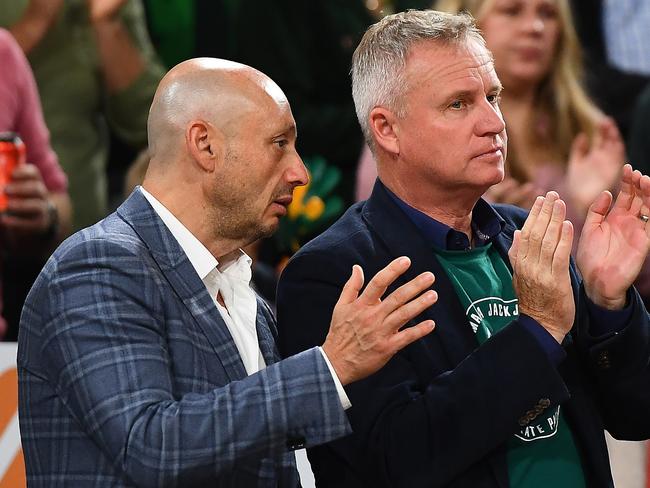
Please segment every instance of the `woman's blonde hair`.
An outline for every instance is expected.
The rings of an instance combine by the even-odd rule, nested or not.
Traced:
[[[583,132],[591,139],[596,132],[598,121],[602,116],[600,111],[590,99],[583,88],[583,72],[582,55],[577,34],[573,25],[572,14],[567,0],[556,0],[560,24],[560,36],[556,50],[556,55],[549,74],[539,86],[537,110],[539,117],[548,117],[549,136],[556,146],[565,164],[568,160],[572,142],[578,133]],[[452,13],[466,12],[476,18],[480,28],[481,18],[494,0],[438,0],[435,4],[435,9]],[[509,150],[508,157],[509,168],[512,176],[520,180],[526,180],[527,176],[513,151]],[[538,127],[530,127],[530,136],[539,136],[535,132]]]

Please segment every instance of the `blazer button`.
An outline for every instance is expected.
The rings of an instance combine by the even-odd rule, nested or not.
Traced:
[[[611,366],[609,354],[610,353],[606,350],[599,352],[596,363],[599,369],[601,370],[605,370],[610,368]]]
[[[305,438],[303,437],[296,437],[298,438],[294,438],[288,439],[286,445],[289,450],[292,451],[305,448],[306,442]]]

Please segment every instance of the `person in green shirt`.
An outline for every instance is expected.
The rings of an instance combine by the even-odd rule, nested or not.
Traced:
[[[355,263],[371,274],[397,255],[408,254],[413,263],[410,273],[433,272],[439,300],[418,317],[436,321],[436,331],[399,353],[376,374],[347,389],[353,435],[307,451],[319,487],[440,488],[609,488],[613,486],[604,434],[605,429],[621,440],[650,438],[650,317],[633,284],[650,249],[650,178],[625,165],[617,198],[604,191],[592,202],[579,239],[575,264],[570,261],[574,230],[566,215],[566,204],[553,190],[537,198],[530,213],[510,205],[491,205],[481,197],[487,189],[503,180],[508,138],[499,103],[502,87],[492,57],[472,17],[431,11],[411,11],[388,16],[367,30],[352,59],[352,92],[361,127],[376,160],[379,178],[369,199],[350,208],[331,228],[299,249],[282,273],[277,294],[280,352],[285,357],[316,345],[327,329],[326,319],[337,302],[336,291]]]
[[[45,119],[51,134],[52,145],[68,178],[73,211],[73,226],[75,230],[90,225],[105,216],[108,210],[108,188],[106,170],[109,148],[109,128],[119,138],[136,147],[144,147],[146,143],[146,120],[150,103],[163,72],[157,61],[146,31],[142,6],[140,0],[7,0],[0,11],[0,26],[7,27],[28,56],[39,88]]]

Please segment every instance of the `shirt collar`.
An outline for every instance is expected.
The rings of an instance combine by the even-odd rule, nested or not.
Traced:
[[[157,199],[142,187],[139,188],[141,192],[178,242],[180,246],[187,256],[193,267],[202,281],[219,265],[218,261],[206,247]],[[251,260],[249,256],[241,250],[239,250],[239,256],[234,260],[224,266],[223,272],[236,273],[245,277],[247,273],[250,281],[250,270]],[[241,266],[245,266],[249,269],[247,271]]]
[[[379,184],[383,186],[389,195],[419,230],[429,245],[442,250],[468,250],[471,246],[468,237],[464,234],[438,221],[409,205],[387,188],[386,188],[380,180]],[[472,228],[474,235],[474,240],[477,247],[484,246],[500,233],[506,223],[492,207],[488,202],[481,198],[475,205],[472,212]]]

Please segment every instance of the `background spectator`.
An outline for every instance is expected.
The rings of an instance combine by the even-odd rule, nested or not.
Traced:
[[[73,205],[74,227],[79,228],[94,223],[105,215],[108,209],[108,197],[106,170],[109,147],[109,125],[118,137],[136,146],[144,146],[146,142],[146,119],[150,102],[162,71],[154,59],[154,53],[147,34],[140,0],[7,0],[0,11],[0,25],[8,26],[29,58],[40,90],[46,121],[51,131],[53,145],[69,178],[69,190]]]
[[[19,134],[26,146],[28,164],[15,169],[11,183],[0,190],[6,193],[9,199],[7,212],[0,216],[0,290],[5,282],[4,296],[7,307],[3,314],[3,297],[0,295],[0,339],[16,340],[18,318],[26,290],[30,285],[18,272],[20,262],[33,263],[40,268],[44,262],[46,256],[70,230],[70,203],[66,192],[67,182],[49,142],[49,134],[44,122],[36,85],[27,60],[14,39],[6,30],[0,28],[0,66],[4,67],[0,81],[0,132],[10,131]],[[3,315],[8,318],[9,329],[4,319]]]

